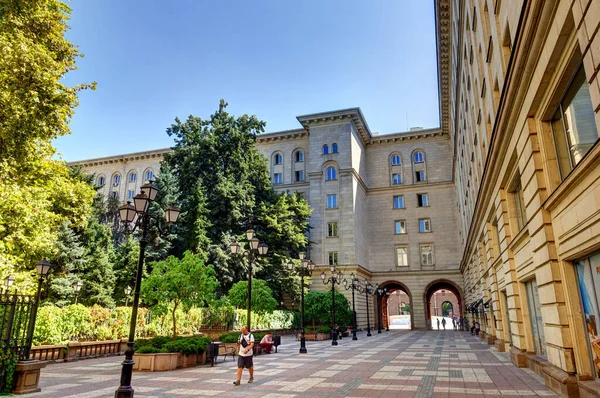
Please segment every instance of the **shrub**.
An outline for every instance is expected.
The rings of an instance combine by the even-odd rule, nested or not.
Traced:
[[[151,345],[145,345],[147,346],[140,347],[140,348],[135,350],[136,353],[139,354],[149,354],[160,353],[163,351],[162,350]]]
[[[331,332],[331,328],[328,326],[321,326],[315,331],[318,333],[329,333]]]

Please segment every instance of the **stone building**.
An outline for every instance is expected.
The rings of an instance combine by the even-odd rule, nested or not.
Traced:
[[[469,316],[480,321],[484,337],[501,351],[510,350],[512,361],[519,366],[528,366],[545,377],[547,385],[563,396],[599,396],[600,313],[600,187],[598,131],[600,119],[600,89],[597,74],[600,64],[600,2],[585,0],[542,1],[438,0],[436,4],[438,18],[442,119],[442,127],[449,130],[453,148],[458,213],[460,218],[461,270],[464,276],[465,303]]]

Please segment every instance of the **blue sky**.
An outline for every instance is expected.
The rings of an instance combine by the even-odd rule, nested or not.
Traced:
[[[296,116],[357,106],[361,108],[372,131],[383,134],[407,130],[407,126],[437,127],[439,123],[433,0],[301,0],[211,0],[75,0],[70,3],[73,11],[68,39],[77,45],[86,56],[78,61],[79,70],[69,74],[66,81],[71,84],[96,81],[99,89],[80,94],[81,102],[71,123],[72,135],[60,138],[54,143],[64,159],[70,161],[167,147],[173,144],[165,130],[177,116],[184,118],[191,114],[205,118],[215,111],[222,97],[229,103],[228,110],[235,115],[254,114],[267,122],[267,132],[299,128]]]

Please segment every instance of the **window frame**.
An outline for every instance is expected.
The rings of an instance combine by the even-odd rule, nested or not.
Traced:
[[[146,178],[144,178],[148,181],[153,179],[154,177],[154,175],[153,170],[146,170],[145,175]]]
[[[401,158],[399,154],[393,154],[391,157],[391,166],[400,166],[402,165]],[[398,163],[394,163],[394,159],[396,158],[398,159]]]
[[[394,195],[393,198],[393,209],[405,209],[404,195]],[[400,198],[402,207],[396,207],[396,199],[399,198]]]
[[[276,185],[282,185],[283,183],[283,173],[274,173],[273,176],[273,184]],[[280,177],[280,181],[278,183],[278,176]]]
[[[137,173],[135,172],[130,172],[128,182],[131,183],[136,182],[137,178]]]
[[[106,185],[106,179],[104,175],[102,175],[98,177],[98,185],[102,187]]]
[[[426,174],[425,170],[416,170],[415,173],[415,183],[418,183],[427,182]],[[419,174],[422,173],[423,177],[422,179],[417,176],[421,175]]]
[[[331,152],[332,154],[336,154],[339,153],[338,150],[338,145],[337,143],[333,143],[331,148]]]
[[[328,155],[329,153],[329,146],[326,144],[325,143],[322,147],[322,154],[324,155]]]
[[[417,164],[424,163],[425,163],[425,156],[423,151],[417,151],[413,153],[413,163]],[[417,155],[420,155],[420,158],[418,159]]]
[[[435,265],[435,249],[433,244],[431,243],[423,243],[419,245],[419,249],[420,261],[421,266],[431,266]],[[431,255],[431,264],[425,263],[423,260],[424,257],[423,248],[430,247],[431,249],[430,253]]]
[[[330,238],[339,237],[338,222],[336,221],[332,221],[327,223],[327,237]]]
[[[402,173],[392,173],[392,185],[402,185]],[[395,180],[395,176],[398,176],[399,178],[399,182],[396,182]]]
[[[121,175],[119,174],[115,174],[112,180],[113,186],[119,186],[120,184],[121,179]]]
[[[135,190],[128,190],[127,197],[127,199],[133,199],[135,195]]]
[[[429,193],[417,193],[417,203],[418,207],[429,207],[428,194]],[[425,199],[423,202],[423,198]]]
[[[406,245],[398,245],[394,247],[395,255],[396,267],[404,269],[409,268],[410,266],[409,247]],[[398,253],[400,249],[404,249],[405,250],[404,255],[406,260],[406,264],[401,265],[399,259],[399,255]]]
[[[275,166],[279,165],[283,165],[283,155],[280,153],[278,152],[274,154],[273,159],[273,165]]]
[[[329,266],[333,265],[338,266],[339,264],[339,258],[338,251],[330,251],[332,252],[328,252],[328,264]]]
[[[297,150],[295,153],[295,159],[294,157],[295,163],[303,163],[304,161],[304,152],[301,150]]]
[[[419,229],[419,233],[431,233],[432,231],[431,218],[427,217],[423,218],[419,218],[418,221]],[[428,226],[428,228],[422,228],[423,225],[423,227]]]
[[[305,182],[304,171],[305,170],[295,170],[294,174],[295,180],[296,183]],[[298,178],[298,173],[301,173],[301,179]]]
[[[394,234],[397,235],[403,235],[407,234],[407,231],[406,220],[395,220],[394,223]],[[401,226],[401,230],[403,230],[403,232],[398,232],[398,227],[399,223]]]
[[[332,166],[329,166],[326,170],[326,181],[335,181],[338,179],[337,176],[337,171],[336,167]],[[330,172],[331,170],[331,174],[330,176]]]
[[[326,205],[326,209],[337,209],[338,207],[337,198],[337,194],[327,194],[327,198],[326,196],[327,201]],[[329,205],[329,201],[330,197],[333,198],[334,203],[335,205],[334,207],[330,207]]]

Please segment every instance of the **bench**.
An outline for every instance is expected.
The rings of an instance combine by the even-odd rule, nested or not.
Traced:
[[[254,355],[261,355],[265,353],[266,352],[265,348],[260,346],[259,342],[255,343]],[[273,346],[275,349],[275,353],[277,353],[278,346],[281,345],[281,336],[273,336]]]

